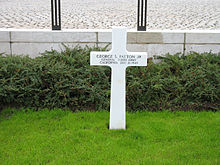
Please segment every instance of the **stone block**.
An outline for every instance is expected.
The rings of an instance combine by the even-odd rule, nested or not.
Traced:
[[[105,43],[106,42],[111,43],[112,41],[112,33],[110,32],[98,32],[98,42],[103,43],[104,42]]]
[[[161,32],[136,32],[137,38],[137,43],[140,44],[154,44],[154,43],[156,44],[163,43],[163,36]]]
[[[136,44],[137,42],[137,33],[133,32],[128,32],[127,35],[127,43],[130,44]]]
[[[10,43],[0,43],[0,55],[1,53],[5,54],[9,54],[10,55],[11,54],[10,47]]]
[[[220,43],[220,32],[214,32],[210,33],[212,32],[208,33],[204,32],[205,33],[186,33],[186,43],[189,44],[200,44],[205,43],[203,44],[212,43]]]
[[[184,43],[184,33],[180,32],[136,32],[137,38],[137,43],[142,44],[165,44],[174,43],[172,44]]]
[[[36,57],[41,56],[41,53],[45,52],[47,49],[48,51],[52,49],[58,50],[59,48],[59,44],[49,43],[12,43],[12,54],[15,55],[27,55],[31,57],[31,58],[35,58]]]
[[[162,56],[168,53],[172,55],[178,53],[183,53],[183,44],[148,44],[147,47],[148,58],[155,56]]]
[[[53,42],[52,35],[53,34],[48,31],[49,32],[33,31],[12,31],[11,34],[11,41],[14,42],[28,42],[26,43],[31,42]]]
[[[127,44],[127,51],[134,52],[147,52],[147,44]]]
[[[52,33],[53,42],[70,42],[87,43],[93,43],[97,42],[96,35],[96,33],[94,32],[62,32],[58,33],[60,32],[54,32],[56,33]]]
[[[163,34],[162,32],[163,38],[163,43],[168,44],[168,43],[177,44],[183,44],[184,42],[184,33],[182,32],[183,33],[179,32],[164,32]]]
[[[188,53],[194,51],[199,53],[210,52],[216,53],[220,53],[220,45],[186,45],[186,53]]]
[[[59,31],[61,32],[55,31],[13,31],[11,35],[12,41],[13,42],[30,42],[35,43],[46,42],[50,43],[67,42],[83,42],[87,43],[92,42],[96,42],[96,33],[94,32],[67,32]]]
[[[8,31],[0,31],[0,42],[10,42],[10,32]]]
[[[58,51],[65,50],[65,49],[61,43],[12,43],[12,54],[17,55],[27,55],[31,57],[32,58],[34,58],[42,55],[40,54],[44,52],[47,50],[49,51],[53,49]],[[81,46],[83,49],[87,44],[87,46],[92,47],[96,46],[94,45],[96,44],[88,44],[82,43],[84,44],[70,43],[63,43],[67,46],[71,48],[75,47],[76,46]]]

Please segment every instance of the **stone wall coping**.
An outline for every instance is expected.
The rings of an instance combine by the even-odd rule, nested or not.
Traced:
[[[63,29],[59,31],[57,30],[52,31],[51,29],[23,29],[5,28],[0,28],[0,31],[15,32],[51,32],[55,33],[66,32],[111,32],[111,29]],[[130,32],[147,33],[152,33],[150,32],[159,33],[220,33],[220,30],[152,30],[142,31],[138,31],[135,29],[129,29],[126,31]]]

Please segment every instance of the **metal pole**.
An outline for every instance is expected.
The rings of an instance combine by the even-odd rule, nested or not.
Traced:
[[[138,0],[138,5],[137,14],[138,12],[137,17],[138,17],[137,20],[137,30],[140,31],[146,31],[147,21],[147,0]]]
[[[52,30],[61,30],[61,7],[60,0],[51,0],[51,12],[52,26]]]

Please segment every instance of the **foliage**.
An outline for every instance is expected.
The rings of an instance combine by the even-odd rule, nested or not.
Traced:
[[[60,108],[76,110],[84,110],[82,109],[96,110],[109,109],[110,87],[110,68],[101,66],[89,66],[89,55],[91,50],[97,50],[99,51],[106,50],[106,48],[82,48],[78,47],[71,49],[65,46],[65,49],[59,53],[55,50],[47,51],[40,57],[33,59],[28,57],[14,56],[0,56],[0,104],[2,107],[13,106],[39,108]],[[158,58],[162,61],[157,64],[149,62],[147,67],[129,67],[127,70],[127,109],[131,111],[142,110],[148,110],[153,111],[165,109],[202,109],[219,110],[220,100],[220,54],[206,53],[200,54],[193,52],[186,56],[178,54],[174,55],[168,55]]]
[[[219,125],[220,121],[220,112],[181,112],[171,113],[166,111],[153,113],[149,112],[127,113],[127,130],[113,130],[111,131],[107,129],[109,113],[105,111],[99,112],[83,112],[73,113],[69,111],[64,111],[56,109],[51,110],[39,110],[38,112],[29,110],[16,110],[9,109],[4,111],[0,114],[0,165],[23,164],[69,164],[102,165],[122,164],[120,165],[149,164],[161,165],[168,164],[214,165],[219,164],[220,129]],[[14,111],[13,115],[10,114]]]
[[[65,48],[65,50],[60,53],[54,50],[45,52],[42,56],[35,59],[32,59],[28,57],[10,56],[6,57],[1,57],[0,64],[0,99],[1,105],[9,105],[14,104],[20,106],[40,108],[44,108],[46,107],[51,108],[58,107],[74,109],[82,108],[91,109],[100,109],[107,106],[109,102],[102,102],[108,99],[110,92],[105,89],[109,89],[109,79],[110,69],[106,67],[89,67],[89,53],[92,49],[88,47],[84,49],[78,47],[73,49]],[[94,48],[93,50],[102,50]]]
[[[168,54],[164,57],[159,57],[157,58],[163,61],[157,64],[150,62],[146,68],[140,67],[133,67],[128,69],[128,83],[127,87],[129,92],[128,95],[128,104],[131,109],[148,109],[155,110],[167,108],[172,109],[172,107],[176,108],[177,107],[184,109],[216,109],[216,110],[220,108],[220,54],[206,53],[200,54],[193,52],[185,56],[180,54],[172,55]]]

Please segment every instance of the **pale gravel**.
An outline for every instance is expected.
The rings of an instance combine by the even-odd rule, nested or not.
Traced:
[[[191,30],[196,29],[201,30],[220,30],[220,0],[148,0],[148,21],[147,28],[153,30],[159,29],[182,30]],[[136,29],[136,22],[137,16],[136,12],[137,8],[137,0],[61,0],[62,4],[62,29],[109,29],[113,26],[124,26],[130,29]],[[51,21],[50,0],[0,0],[0,28],[25,28],[29,29],[33,28],[38,29],[51,29]]]

